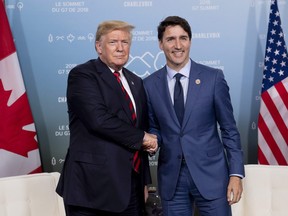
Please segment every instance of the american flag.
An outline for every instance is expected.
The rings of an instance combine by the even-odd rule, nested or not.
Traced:
[[[287,48],[285,44],[284,35],[281,25],[280,13],[278,9],[277,0],[272,0],[270,9],[268,31],[267,36],[263,75],[261,98],[260,110],[258,122],[258,164],[279,165],[288,165],[288,65]]]

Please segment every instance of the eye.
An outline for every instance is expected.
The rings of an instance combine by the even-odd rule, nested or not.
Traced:
[[[125,45],[129,45],[129,41],[122,41],[122,44]]]
[[[186,36],[182,36],[184,37],[181,37],[181,40],[186,41],[190,39]]]
[[[174,40],[174,38],[170,37],[165,40],[168,42],[170,42]]]

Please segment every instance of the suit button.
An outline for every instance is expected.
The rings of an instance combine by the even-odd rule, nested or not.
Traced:
[[[179,134],[180,137],[183,137],[183,133],[182,130]]]
[[[183,156],[179,155],[176,157],[180,160],[183,158],[181,157]]]

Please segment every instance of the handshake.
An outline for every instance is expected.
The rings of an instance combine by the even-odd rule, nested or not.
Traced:
[[[158,148],[158,145],[157,136],[153,134],[147,133],[145,131],[145,134],[143,140],[143,149],[149,153],[149,155],[154,155],[156,152]]]

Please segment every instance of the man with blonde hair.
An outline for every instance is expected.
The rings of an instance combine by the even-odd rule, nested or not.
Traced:
[[[124,21],[105,21],[99,25],[96,34],[95,47],[99,57],[77,66],[70,71],[68,79],[67,94],[70,134],[70,144],[63,169],[57,189],[58,194],[63,197],[67,216],[93,215],[98,216],[141,216],[144,205],[144,187],[151,182],[148,158],[148,154],[156,150],[157,146],[157,137],[145,132],[148,128],[148,115],[145,92],[142,79],[123,67],[128,60],[132,38],[131,31],[134,27]]]

